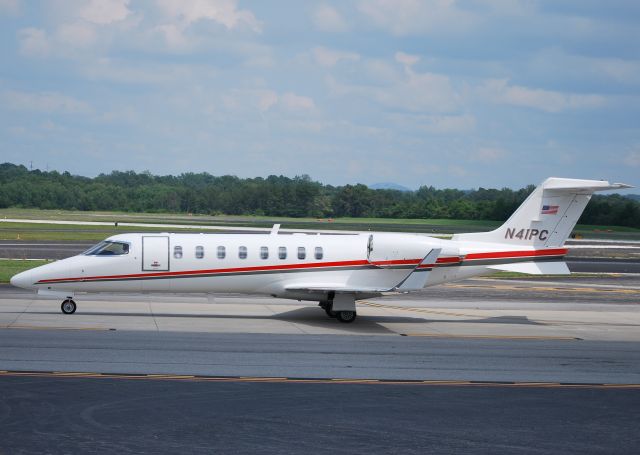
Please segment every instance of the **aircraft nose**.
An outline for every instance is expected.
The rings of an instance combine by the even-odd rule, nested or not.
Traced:
[[[26,271],[22,272],[15,275],[10,279],[10,282],[13,286],[26,289],[30,289],[33,284],[32,277],[32,273],[31,269]]]

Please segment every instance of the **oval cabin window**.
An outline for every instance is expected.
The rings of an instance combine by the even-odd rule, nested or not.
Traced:
[[[204,256],[204,247],[202,246],[196,246],[195,253],[196,258],[198,259],[202,259]]]
[[[305,247],[298,247],[298,259],[300,259],[302,260],[306,258],[306,251]]]
[[[314,255],[316,260],[321,260],[323,257],[323,248],[321,247],[315,247]]]
[[[175,259],[181,259],[183,256],[183,251],[181,246],[174,246],[174,251],[173,255]]]
[[[247,257],[247,247],[245,246],[240,246],[239,249],[238,255],[240,259],[246,259]]]
[[[224,259],[226,255],[226,250],[224,246],[218,246],[217,249],[217,258],[220,259]]]

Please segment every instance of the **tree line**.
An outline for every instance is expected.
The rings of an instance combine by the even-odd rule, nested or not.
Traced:
[[[415,191],[403,191],[388,189],[371,189],[362,184],[335,186],[322,184],[305,175],[292,178],[272,175],[265,178],[239,178],[235,176],[214,176],[207,173],[186,173],[176,176],[171,175],[159,176],[147,172],[115,171],[92,178],[74,175],[66,172],[30,170],[20,164],[0,163],[0,208],[12,207],[92,211],[97,210],[140,212],[177,212],[201,214],[258,215],[296,217],[360,217],[489,220],[504,221],[534,189],[533,185],[517,190],[480,188],[466,191],[455,189],[437,189],[432,186],[423,186]],[[640,227],[640,201],[615,194],[613,195],[595,195],[579,221],[584,224],[612,225]]]

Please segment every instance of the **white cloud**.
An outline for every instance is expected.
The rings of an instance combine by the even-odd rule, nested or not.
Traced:
[[[49,54],[51,50],[51,44],[49,39],[45,30],[30,27],[19,30],[18,35],[20,45],[20,53],[29,56],[44,56]]]
[[[192,46],[192,42],[185,36],[183,28],[175,24],[162,24],[164,25],[159,25],[153,28],[152,32],[156,32],[161,35],[166,45],[170,50],[179,51],[189,50]]]
[[[348,25],[340,13],[334,8],[328,5],[324,4],[316,8],[313,14],[313,21],[317,29],[328,32],[343,32],[348,29]]]
[[[470,153],[469,160],[475,161],[489,163],[497,161],[503,158],[508,155],[507,151],[501,148],[495,147],[481,147],[476,150]]]
[[[640,85],[640,59],[625,59],[617,57],[596,56],[598,57],[571,54],[557,47],[544,49],[531,58],[527,65],[539,74],[546,74],[549,68],[554,68],[554,77],[566,80],[571,79],[579,83],[587,81],[593,83],[593,81],[602,83],[602,78],[609,82],[636,85]]]
[[[457,8],[455,0],[361,0],[358,5],[359,10],[375,25],[395,35],[402,35],[419,34],[435,32],[446,32],[454,30],[466,30],[475,20],[474,16],[470,13]]]
[[[156,0],[161,11],[173,21],[177,21],[187,26],[201,20],[211,20],[223,25],[228,29],[234,29],[240,27],[247,27],[255,32],[261,32],[262,25],[251,11],[244,9],[238,9],[237,4],[237,0]]]
[[[20,12],[21,8],[21,2],[18,0],[0,0],[0,14],[16,15]]]
[[[96,32],[93,27],[88,24],[80,22],[63,24],[56,30],[56,39],[58,41],[66,46],[70,46],[78,48],[84,48],[92,46],[96,41]]]
[[[460,166],[456,165],[449,165],[447,169],[448,173],[452,176],[457,177],[466,177],[469,173],[466,169]]]
[[[279,95],[275,90],[266,89],[233,89],[227,92],[222,98],[222,104],[228,110],[236,112],[248,112],[253,111],[266,112],[277,106],[289,111],[294,111],[311,110],[315,108],[315,104],[313,99],[290,92]]]
[[[297,95],[290,92],[286,92],[281,98],[282,105],[287,109],[292,110],[307,110],[315,108],[315,104],[312,98],[304,96]]]
[[[339,82],[332,78],[327,79],[330,89],[337,95],[353,94],[375,101],[384,106],[397,109],[397,108],[419,112],[450,112],[459,106],[461,98],[453,86],[449,77],[445,75],[433,73],[421,73],[415,72],[409,67],[405,67],[405,73],[391,73],[386,76],[390,79],[373,85],[350,85]]]
[[[508,79],[491,79],[484,82],[479,88],[479,92],[482,96],[495,103],[526,107],[542,110],[548,112],[558,112],[570,109],[593,108],[604,105],[606,100],[603,96],[592,94],[576,94],[532,88],[514,85],[509,85]]]
[[[232,89],[222,96],[222,104],[227,110],[235,112],[250,111],[258,110],[261,112],[265,112],[269,110],[278,103],[279,97],[275,91],[268,89]]]
[[[391,106],[401,107],[412,110],[447,111],[454,109],[459,104],[459,97],[454,89],[448,76],[432,73],[418,73],[410,72],[407,79],[389,90],[379,90],[376,97],[384,104]]]
[[[43,113],[56,113],[79,114],[87,113],[91,111],[90,107],[87,103],[72,97],[55,92],[47,92],[33,93],[8,90],[2,93],[2,98],[5,104],[13,109],[20,110],[33,111]]]
[[[78,9],[78,17],[91,23],[105,25],[124,20],[131,14],[131,10],[128,7],[130,0],[89,0],[87,3]]]
[[[153,48],[157,46],[159,34],[162,43],[171,51],[180,52],[190,52],[205,48],[218,48],[226,52],[242,51],[243,44],[239,42],[225,43],[211,37],[216,28],[202,26],[196,27],[197,23],[204,21],[214,22],[221,25],[228,30],[248,30],[258,33],[262,31],[262,25],[250,10],[238,9],[236,0],[157,0],[157,7],[161,15],[156,24],[146,30],[146,44]],[[250,66],[270,66],[269,56],[261,55],[249,55],[246,63]]]
[[[440,135],[458,135],[473,133],[476,129],[476,118],[473,114],[450,115],[428,115],[409,113],[400,113],[394,112],[386,116],[386,117],[391,128],[395,131],[402,135],[410,134],[424,136],[423,132]]]
[[[426,117],[423,128],[432,133],[447,134],[457,133],[455,134],[468,133],[476,129],[476,120],[474,116],[469,114],[464,115],[434,116]]]
[[[350,61],[357,61],[360,59],[360,55],[356,53],[333,50],[321,46],[313,48],[313,54],[315,59],[317,63],[323,66],[330,67],[334,66],[339,62],[343,60]]]
[[[407,66],[411,66],[417,63],[420,59],[420,57],[415,55],[411,55],[403,52],[396,52],[395,56],[395,60],[400,63]]]

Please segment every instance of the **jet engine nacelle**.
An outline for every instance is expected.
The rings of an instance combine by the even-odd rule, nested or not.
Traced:
[[[392,234],[378,233],[369,235],[367,247],[367,259],[372,263],[380,267],[392,267],[398,265],[398,261],[413,261],[424,258],[432,249],[437,248],[442,249],[441,256],[458,256],[458,249],[438,239],[418,234]]]

